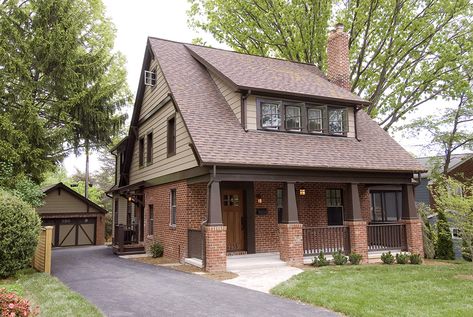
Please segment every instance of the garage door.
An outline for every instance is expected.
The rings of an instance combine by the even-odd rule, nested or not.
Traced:
[[[45,219],[42,224],[53,226],[53,246],[64,247],[70,246],[93,245],[95,244],[96,218],[64,218],[60,219]]]

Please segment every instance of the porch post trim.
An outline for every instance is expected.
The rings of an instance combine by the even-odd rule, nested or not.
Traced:
[[[222,215],[221,205],[220,182],[215,180],[213,180],[208,186],[208,211],[207,226],[223,226]]]
[[[347,187],[347,193],[345,201],[346,201],[345,214],[345,220],[350,221],[358,221],[363,220],[361,209],[360,199],[358,185],[357,183],[349,183]]]
[[[412,184],[403,184],[402,187],[402,219],[405,220],[413,219],[417,219],[419,218],[417,212],[415,204],[414,189]]]
[[[283,205],[282,223],[289,224],[295,224],[299,223],[298,218],[298,213],[296,200],[295,187],[295,182],[284,182],[283,196],[284,194],[283,200],[284,204]]]

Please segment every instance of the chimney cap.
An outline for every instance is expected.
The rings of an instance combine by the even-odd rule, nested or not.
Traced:
[[[335,26],[336,33],[337,32],[343,32],[344,28],[344,24],[342,23],[337,23]]]

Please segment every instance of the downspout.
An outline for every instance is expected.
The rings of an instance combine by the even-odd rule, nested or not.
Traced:
[[[251,93],[251,90],[248,90],[245,94],[241,94],[241,124],[245,132],[248,132],[247,123],[247,115],[246,117],[247,111],[247,99]]]
[[[354,116],[354,126],[355,138],[358,142],[362,142],[361,141],[358,137],[357,120],[357,112],[362,108],[355,107]]]

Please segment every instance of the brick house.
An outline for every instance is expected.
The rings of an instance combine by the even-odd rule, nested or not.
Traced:
[[[128,137],[112,150],[117,158],[116,185],[111,189],[114,199],[114,249],[116,253],[139,252],[155,241],[164,245],[164,256],[181,261],[190,258],[202,259],[206,271],[222,271],[226,269],[227,256],[278,251],[281,259],[293,264],[303,263],[304,256],[337,251],[361,253],[366,261],[369,252],[398,249],[422,253],[421,225],[414,205],[413,176],[424,169],[362,110],[369,102],[349,92],[348,36],[340,25],[329,34],[327,76],[313,65],[248,55],[217,49],[148,37],[139,85]]]

